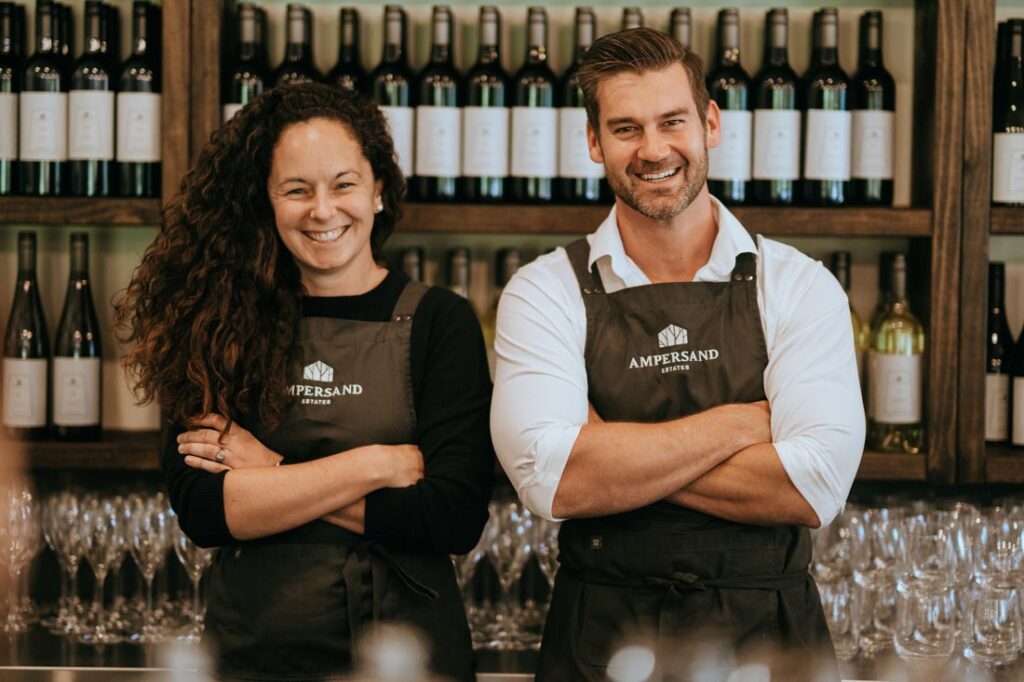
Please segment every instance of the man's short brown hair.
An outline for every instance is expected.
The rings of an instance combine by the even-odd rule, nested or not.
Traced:
[[[628,72],[638,74],[666,68],[678,63],[686,70],[700,121],[706,128],[706,117],[709,97],[705,81],[704,65],[699,55],[685,48],[673,38],[666,34],[650,28],[637,28],[604,35],[595,41],[583,57],[577,73],[577,81],[583,92],[588,119],[595,132],[599,130],[599,108],[597,96],[598,85],[602,79],[619,73]]]

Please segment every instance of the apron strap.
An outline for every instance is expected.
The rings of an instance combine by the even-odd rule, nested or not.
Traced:
[[[756,280],[757,254],[750,252],[742,252],[737,254],[734,269],[732,272],[732,280],[737,282],[746,281],[750,282]]]
[[[668,577],[649,576],[635,577],[615,576],[595,571],[573,569],[563,565],[559,568],[570,576],[583,582],[619,587],[659,587],[678,592],[699,591],[710,589],[754,590],[780,591],[803,585],[809,576],[807,569],[790,573],[744,576],[733,576],[714,579],[702,579],[694,573],[677,572]]]
[[[590,246],[585,237],[571,243],[565,247],[569,260],[584,295],[603,293],[603,284],[595,263],[593,268],[588,268],[588,263],[590,251]]]
[[[430,288],[425,284],[418,281],[410,280],[405,286],[397,301],[392,313],[391,320],[395,322],[402,321],[410,321],[418,307],[423,297]]]

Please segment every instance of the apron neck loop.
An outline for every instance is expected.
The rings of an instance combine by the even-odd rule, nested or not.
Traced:
[[[595,262],[592,268],[588,266],[590,247],[585,237],[573,242],[566,247],[567,254],[582,291],[583,295],[600,294],[605,291]]]
[[[421,300],[428,289],[426,285],[420,282],[410,280],[405,286],[395,305],[391,318],[392,322],[410,322]]]
[[[731,278],[733,282],[740,282],[744,281],[751,282],[755,281],[756,275],[757,257],[755,253],[749,252],[742,252],[736,255],[735,266]]]

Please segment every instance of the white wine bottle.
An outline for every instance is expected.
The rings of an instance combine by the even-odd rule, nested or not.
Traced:
[[[911,312],[906,293],[907,268],[905,253],[893,254],[889,279],[889,301],[883,314],[872,327],[868,355],[868,445],[872,449],[884,452],[903,453],[918,453],[924,448],[925,431],[922,419],[922,383],[925,334],[923,327]]]

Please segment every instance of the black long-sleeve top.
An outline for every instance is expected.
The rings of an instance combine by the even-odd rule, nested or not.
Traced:
[[[400,550],[461,554],[475,546],[487,518],[487,506],[493,485],[494,454],[489,431],[490,381],[482,334],[476,316],[466,299],[446,290],[432,287],[424,296],[415,315],[411,331],[411,373],[417,419],[415,441],[424,456],[424,478],[412,487],[379,489],[366,496],[365,538]],[[170,427],[161,465],[171,502],[184,532],[200,546],[221,546],[235,543],[225,520],[223,489],[225,473],[213,474],[186,466],[175,439],[184,429],[179,425]],[[387,321],[408,279],[393,269],[381,284],[364,295],[336,297],[308,297],[303,300],[303,315],[376,322]]]

